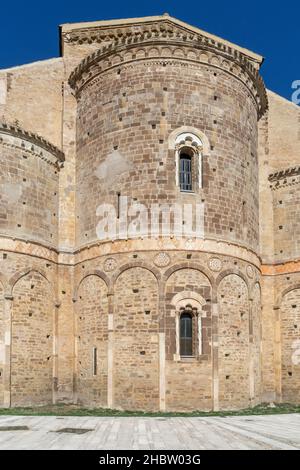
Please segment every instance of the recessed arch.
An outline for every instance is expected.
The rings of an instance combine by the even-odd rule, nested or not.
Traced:
[[[182,292],[175,294],[170,303],[176,308],[180,308],[184,306],[189,302],[190,303],[192,308],[196,308],[200,309],[206,302],[204,298],[198,293],[193,291],[182,291]]]
[[[289,293],[294,290],[300,289],[300,283],[297,283],[293,285],[288,287],[281,292],[278,293],[276,297],[275,306],[273,307],[277,308],[280,308],[283,300],[285,296]]]
[[[52,403],[54,387],[53,377],[56,361],[55,338],[56,312],[52,286],[48,279],[38,269],[29,269],[19,274],[13,285],[13,299],[11,313],[11,406],[27,406],[32,404],[41,405]]]
[[[85,405],[102,406],[107,406],[108,395],[107,392],[108,370],[108,360],[107,356],[108,348],[108,328],[109,308],[108,287],[107,283],[101,274],[95,270],[88,273],[81,279],[77,289],[77,300],[74,306],[75,320],[75,369],[76,391],[77,399],[78,403]]]
[[[113,323],[114,327],[114,353],[113,358],[114,406],[126,409],[150,409],[159,407],[159,343],[158,339],[159,331],[159,292],[157,278],[151,270],[142,265],[123,267],[116,278],[114,293]]]
[[[193,269],[203,274],[207,279],[211,287],[214,289],[215,285],[215,282],[213,277],[209,271],[208,269],[203,266],[196,263],[188,262],[181,262],[183,263],[176,264],[167,269],[163,275],[163,279],[165,284],[173,273],[182,269]]]
[[[50,287],[53,298],[53,302],[56,306],[59,303],[56,297],[54,287],[52,283],[48,278],[45,272],[45,271],[38,267],[31,267],[26,269],[25,269],[14,274],[9,280],[8,285],[9,291],[9,295],[13,295],[14,289],[17,283],[24,277],[31,273],[37,273],[41,275],[48,283]]]
[[[96,276],[102,279],[105,283],[108,289],[109,292],[111,287],[111,282],[108,276],[103,272],[99,270],[90,270],[84,274],[78,283],[75,289],[74,288],[73,301],[77,301],[78,299],[78,293],[80,286],[82,283],[87,277],[95,275]]]
[[[168,407],[180,409],[184,407],[184,403],[188,401],[190,407],[199,407],[199,403],[203,406],[211,407],[212,393],[211,381],[212,373],[212,290],[213,280],[210,274],[199,263],[186,261],[172,266],[164,273],[165,290],[164,288],[165,310],[164,318],[166,345],[166,358],[169,364],[166,376],[166,402]],[[184,375],[180,388],[182,395],[177,390],[178,383],[177,376],[181,374],[181,370]],[[186,383],[194,383],[193,391],[186,387]],[[208,379],[203,383],[202,372]],[[193,366],[185,364],[191,361]]]
[[[248,293],[249,296],[249,282],[247,278],[240,270],[236,269],[229,269],[221,272],[218,276],[216,280],[216,288],[218,289],[219,286],[222,280],[229,275],[235,275],[241,278],[245,283],[247,287]]]
[[[280,365],[277,370],[279,382],[278,395],[283,402],[295,403],[299,402],[300,396],[299,379],[300,381],[299,354],[299,347],[300,303],[300,285],[285,290],[281,299],[278,322],[278,334],[280,330],[280,347],[277,352],[277,358]]]
[[[224,409],[229,409],[232,405],[232,400],[235,395],[236,404],[241,408],[249,407],[249,401],[252,396],[252,380],[250,380],[250,371],[249,367],[250,361],[250,312],[249,289],[245,277],[231,270],[226,270],[217,278],[218,318],[218,330],[219,334],[218,345],[219,385],[219,398],[220,406]],[[238,383],[239,392],[236,396],[236,389]]]
[[[160,270],[143,261],[135,261],[137,262],[132,262],[122,265],[114,274],[112,278],[112,287],[114,290],[114,287],[120,275],[125,271],[132,268],[139,267],[145,269],[149,271],[153,274],[157,281],[158,283],[161,279],[161,275]]]

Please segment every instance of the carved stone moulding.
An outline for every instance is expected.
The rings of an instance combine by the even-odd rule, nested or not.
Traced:
[[[111,272],[115,270],[117,266],[117,263],[115,259],[113,258],[107,258],[104,262],[104,271],[107,272]]]
[[[219,258],[215,257],[209,259],[208,265],[211,270],[215,272],[217,272],[221,271],[222,267],[222,262]]]
[[[154,264],[159,267],[165,267],[169,265],[171,260],[170,261],[170,256],[165,252],[159,252],[154,258]]]
[[[246,269],[247,274],[250,279],[252,279],[253,278],[255,273],[254,274],[254,270],[252,266],[250,265],[248,265]]]
[[[23,151],[26,151],[41,158],[51,164],[61,166],[65,159],[64,153],[55,146],[37,134],[27,131],[16,125],[0,122],[0,144],[10,147],[17,148]]]
[[[96,76],[112,67],[138,60],[166,60],[165,66],[172,59],[187,61],[191,63],[202,63],[214,66],[219,68],[238,77],[249,89],[257,104],[259,118],[264,113],[267,108],[267,97],[264,83],[257,70],[247,58],[239,53],[234,54],[232,50],[228,50],[221,47],[217,43],[213,44],[200,41],[195,41],[178,36],[171,38],[167,38],[162,35],[151,36],[150,39],[146,34],[139,37],[129,37],[122,41],[118,40],[104,46],[83,59],[81,63],[74,69],[69,78],[69,83],[77,95],[85,85]]]
[[[292,167],[294,168],[290,168],[271,174],[268,179],[269,180],[271,184],[270,186],[272,190],[275,190],[283,187],[296,185],[300,183],[300,167]]]

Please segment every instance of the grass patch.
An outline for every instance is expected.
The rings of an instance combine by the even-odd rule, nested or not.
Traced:
[[[221,417],[234,416],[267,415],[297,413],[300,413],[300,405],[282,404],[278,404],[271,406],[268,404],[261,404],[254,407],[240,410],[213,412],[198,411],[188,412],[153,412],[131,411],[122,411],[113,409],[95,408],[84,408],[78,405],[57,404],[55,405],[32,407],[8,408],[0,408],[0,415],[44,416],[73,416],[126,417],[130,417],[134,416],[141,417],[202,417],[217,416]]]

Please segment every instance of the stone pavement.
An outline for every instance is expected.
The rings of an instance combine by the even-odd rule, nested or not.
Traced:
[[[187,450],[222,449],[300,449],[300,414],[290,414],[288,415],[225,417],[227,418],[215,417],[168,418],[162,417],[155,418],[129,417],[40,417],[0,416],[0,450],[9,449],[70,449],[111,449],[129,450],[134,449],[153,450],[170,450],[174,449]],[[28,430],[13,430],[9,427],[28,427]]]

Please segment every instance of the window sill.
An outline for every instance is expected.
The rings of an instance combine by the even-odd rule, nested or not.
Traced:
[[[181,356],[174,354],[174,358],[172,359],[176,362],[189,363],[195,363],[204,362],[208,361],[209,357],[209,355],[207,354],[203,354],[196,356]]]
[[[197,361],[197,357],[195,356],[180,356],[180,362],[195,362]]]

